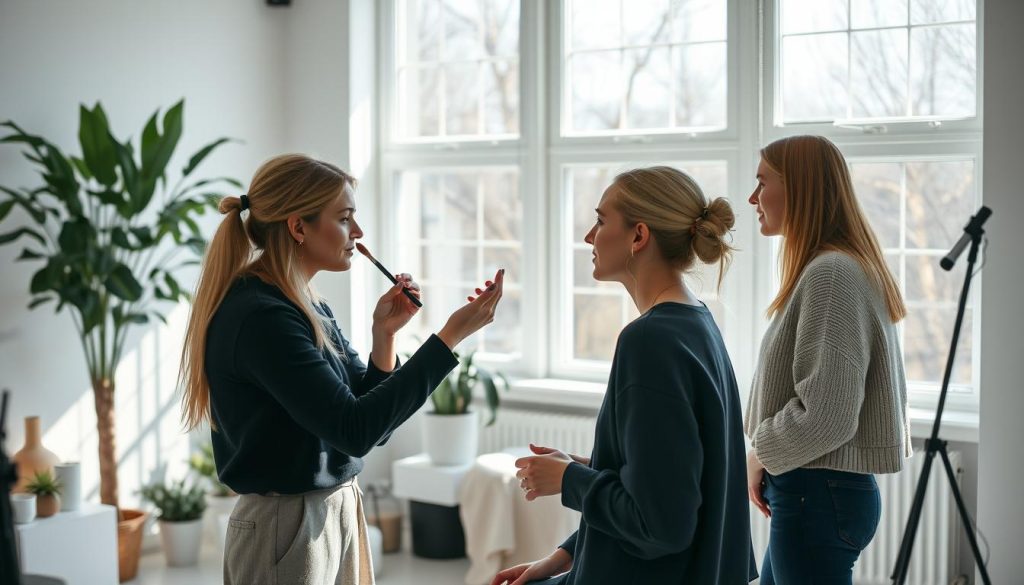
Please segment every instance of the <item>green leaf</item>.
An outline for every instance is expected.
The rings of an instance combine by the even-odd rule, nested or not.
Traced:
[[[80,106],[80,118],[79,141],[81,145],[85,164],[100,184],[110,187],[117,181],[116,164],[114,141],[110,133],[108,121],[101,104],[97,103],[91,111],[84,106]]]
[[[114,141],[117,163],[120,168],[123,181],[124,189],[128,194],[129,201],[134,202],[142,199],[144,189],[141,176],[134,160],[134,153],[130,140],[123,143]],[[117,208],[122,217],[129,218],[133,216],[132,204]]]
[[[150,228],[146,227],[134,227],[129,230],[137,239],[141,248],[151,247],[155,243],[155,239]]]
[[[182,121],[184,100],[181,100],[167,111],[162,120],[163,134],[157,129],[156,120],[159,111],[154,114],[147,123],[142,136],[142,162],[141,173],[143,185],[143,189],[134,203],[134,208],[137,213],[147,207],[152,196],[157,179],[164,176],[166,167],[176,147],[182,132]]]
[[[41,244],[45,245],[47,240],[38,232],[30,228],[23,227],[7,233],[0,235],[0,245],[13,241],[22,236],[28,236],[36,240]]]
[[[24,248],[21,253],[16,259],[16,261],[30,260],[37,259],[42,259],[47,257],[43,254],[27,248]]]
[[[0,222],[9,214],[16,202],[14,199],[11,199],[0,203]]]
[[[39,190],[33,191],[22,190],[24,192],[19,192],[15,190],[0,186],[0,190],[11,196],[12,201],[3,204],[19,205],[26,211],[37,224],[44,224],[46,219],[45,209],[36,202],[36,195]],[[7,214],[0,210],[0,211],[0,221]]]
[[[54,300],[54,297],[50,296],[46,296],[44,297],[38,297],[34,299],[29,303],[28,307],[30,310],[35,308],[41,305]]]
[[[111,242],[119,247],[129,250],[135,249],[135,247],[129,240],[126,231],[120,227],[116,227],[111,230]]]
[[[199,237],[191,237],[183,243],[188,247],[198,256],[202,256],[205,252],[207,246],[207,242],[203,238]]]
[[[38,294],[50,290],[57,290],[60,284],[60,273],[59,268],[55,261],[52,259],[47,265],[35,273],[30,282],[30,294]]]
[[[119,263],[114,268],[110,273],[104,282],[106,289],[119,298],[132,302],[137,300],[142,296],[143,289],[127,266]]]
[[[480,371],[480,380],[484,388],[486,401],[489,413],[489,418],[485,426],[490,426],[496,421],[496,413],[500,403],[500,398],[493,377],[488,373]]]
[[[183,168],[182,173],[183,177],[190,175],[193,170],[208,156],[218,147],[221,145],[232,141],[231,139],[222,137],[205,146],[190,158],[189,163]]]
[[[79,217],[75,219],[65,222],[58,237],[58,242],[62,251],[69,254],[84,253],[89,249],[98,247],[96,244],[97,234],[91,223],[85,217]]]
[[[89,180],[93,178],[93,176],[85,161],[77,157],[71,156],[69,158],[75,168],[84,179]]]
[[[182,293],[182,291],[178,283],[169,272],[164,272],[164,281],[167,285],[170,291],[170,295],[173,299],[177,300],[178,296]]]
[[[168,322],[166,318],[162,313],[155,311],[151,311],[151,314],[156,317],[164,324],[168,324]]]

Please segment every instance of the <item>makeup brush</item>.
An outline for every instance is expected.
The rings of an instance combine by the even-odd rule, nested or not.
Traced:
[[[398,282],[391,272],[387,269],[377,260],[374,257],[363,244],[357,242],[356,247],[359,252],[370,260],[393,284],[397,284]],[[422,302],[416,296],[412,294],[410,290],[403,288],[402,291],[417,307],[423,307]]]

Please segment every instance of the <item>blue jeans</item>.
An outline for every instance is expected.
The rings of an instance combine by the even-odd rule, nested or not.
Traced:
[[[761,572],[761,585],[851,585],[854,564],[862,551],[872,540],[880,519],[881,501],[877,485],[873,475],[822,469],[801,469],[776,476],[765,473],[764,496],[771,510],[770,539]]]

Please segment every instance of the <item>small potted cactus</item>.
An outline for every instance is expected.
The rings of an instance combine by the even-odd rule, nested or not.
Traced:
[[[140,492],[144,499],[154,504],[158,511],[158,519],[163,547],[168,566],[195,566],[198,562],[202,530],[202,517],[206,508],[205,491],[202,486],[195,484],[186,487],[184,479],[167,485],[161,482],[144,487]]]
[[[35,474],[26,486],[26,491],[35,494],[37,498],[37,518],[43,518],[56,514],[60,510],[61,504],[60,496],[61,486],[50,471],[40,471]]]

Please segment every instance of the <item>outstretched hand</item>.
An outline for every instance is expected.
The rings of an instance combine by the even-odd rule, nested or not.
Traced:
[[[573,460],[570,456],[561,451],[543,447],[539,447],[530,444],[531,451],[539,455],[520,458],[516,460],[515,465],[519,470],[516,475],[520,480],[520,487],[526,492],[525,496],[528,501],[532,501],[538,497],[559,494],[562,489],[562,480],[565,470]]]

